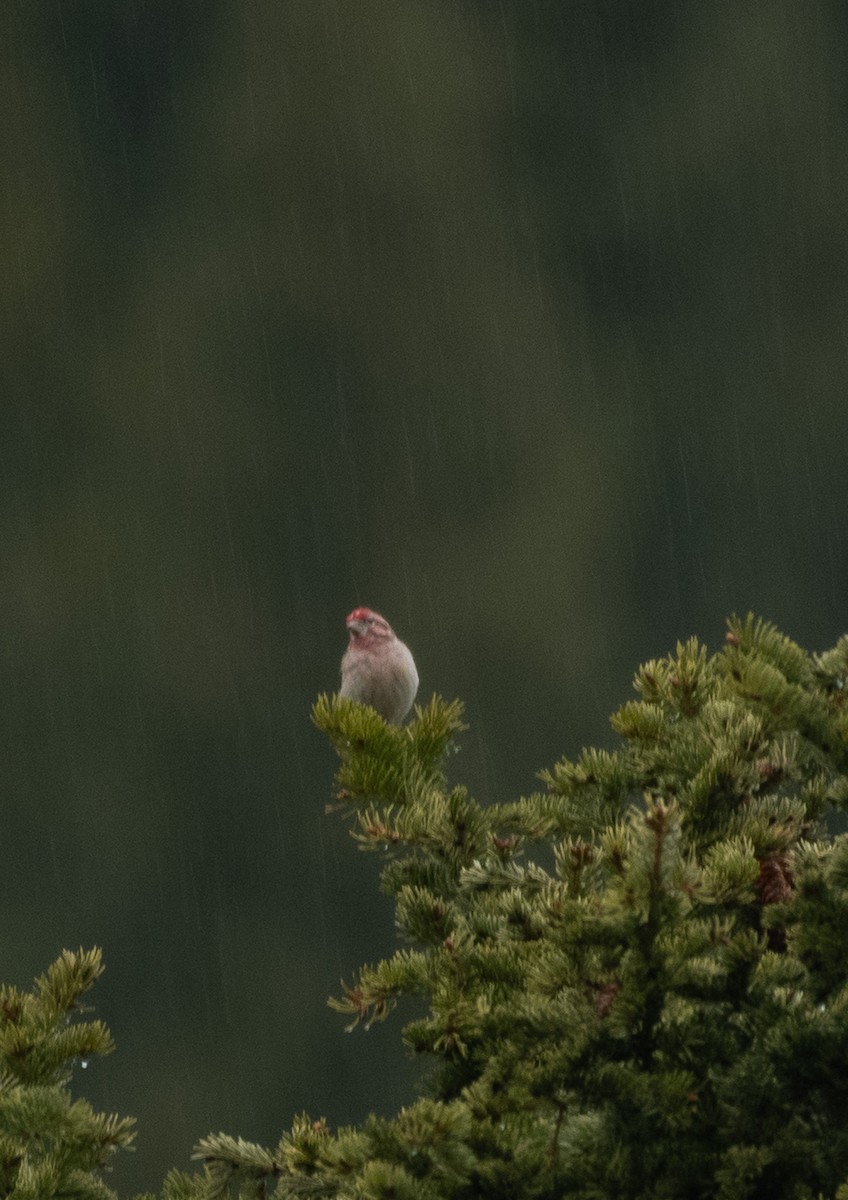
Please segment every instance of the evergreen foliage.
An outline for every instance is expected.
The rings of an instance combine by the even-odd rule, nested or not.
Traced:
[[[635,675],[637,697],[611,719],[622,742],[616,751],[588,750],[542,774],[545,792],[484,809],[445,777],[445,759],[461,726],[461,707],[434,699],[407,728],[388,727],[371,711],[337,698],[320,697],[313,715],[340,755],[335,806],[351,817],[357,844],[383,856],[382,886],[395,899],[397,929],[404,946],[388,961],[364,967],[333,1003],[355,1025],[385,1019],[397,1002],[412,995],[426,1001],[426,1013],[404,1026],[405,1045],[433,1063],[427,1094],[395,1117],[332,1133],[324,1122],[301,1117],[272,1154],[217,1137],[200,1143],[205,1172],[193,1185],[207,1195],[274,1179],[276,1195],[511,1200],[516,1197],[763,1198],[834,1196],[848,1174],[848,838],[827,835],[826,812],[848,806],[848,636],[826,655],[809,656],[772,626],[752,618],[731,620],[723,649],[713,656],[693,638]]]
[[[99,950],[72,952],[65,951],[27,994],[9,986],[0,986],[0,1194],[22,1200],[58,1196],[87,1200],[110,1200],[115,1195],[103,1182],[97,1170],[107,1165],[115,1149],[131,1145],[133,1120],[95,1113],[84,1100],[71,1100],[69,1087],[74,1062],[113,1050],[110,1034],[101,1022],[80,1020],[80,1000],[103,970]]]
[[[372,1200],[552,1200],[556,1197],[635,1200],[848,1200],[848,835],[828,833],[826,818],[848,806],[848,636],[826,654],[809,656],[768,623],[731,619],[724,647],[712,656],[694,638],[636,672],[636,696],[611,718],[621,743],[614,751],[590,750],[543,773],[544,792],[484,809],[446,779],[445,762],[462,727],[462,706],[435,698],[404,728],[389,727],[371,710],[337,697],[319,697],[312,716],[340,754],[334,809],[351,818],[357,844],[383,856],[382,887],[394,898],[401,948],[390,959],[362,969],[333,1003],[353,1027],[387,1018],[399,1001],[416,996],[419,1012],[402,1030],[407,1049],[433,1064],[425,1094],[392,1119],[370,1118],[359,1128],[331,1130],[326,1121],[301,1115],[272,1151],[220,1133],[198,1143],[196,1173],[170,1172],[163,1200],[216,1200],[225,1196],[338,1197]],[[68,1057],[110,1048],[102,1026],[67,1024],[66,1013],[100,966],[96,956],[65,956],[29,998],[3,991],[0,1169],[7,1193],[108,1195],[86,1172],[129,1135],[127,1124],[70,1105],[65,1090]]]

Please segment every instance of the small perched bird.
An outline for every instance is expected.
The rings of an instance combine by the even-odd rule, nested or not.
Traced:
[[[346,617],[346,625],[349,632],[349,643],[341,661],[341,682],[340,695],[371,706],[389,723],[401,724],[411,708],[417,692],[419,680],[413,657],[407,646],[399,640],[386,620],[380,615],[365,607],[357,607]]]

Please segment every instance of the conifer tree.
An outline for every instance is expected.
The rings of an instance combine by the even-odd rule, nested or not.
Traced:
[[[340,754],[334,809],[350,819],[357,844],[383,857],[382,886],[394,899],[401,947],[390,959],[364,968],[333,1003],[352,1028],[385,1019],[408,997],[418,1001],[401,1034],[407,1049],[431,1064],[425,1093],[390,1119],[372,1117],[357,1128],[331,1129],[326,1120],[300,1116],[272,1150],[220,1133],[198,1143],[196,1173],[170,1172],[163,1200],[213,1200],[227,1196],[360,1198],[364,1200],[604,1200],[848,1200],[848,835],[831,832],[848,803],[848,635],[826,654],[808,655],[771,625],[750,617],[731,620],[723,649],[711,656],[694,638],[635,674],[636,697],[613,714],[616,750],[590,749],[542,774],[544,790],[513,803],[482,807],[446,776],[446,759],[462,728],[462,706],[435,698],[404,728],[389,726],[372,710],[338,697],[320,697],[312,716]]]
[[[320,697],[313,718],[338,750],[337,807],[352,817],[357,843],[383,856],[382,887],[394,897],[401,948],[390,960],[364,967],[334,1004],[354,1025],[384,1019],[404,997],[423,997],[428,1011],[403,1028],[405,1046],[433,1064],[427,1093],[390,1120],[371,1118],[360,1128],[331,1131],[324,1121],[301,1117],[272,1153],[215,1136],[201,1142],[204,1194],[273,1182],[278,1197],[444,1198],[753,1198],[848,1197],[848,1073],[848,837],[827,834],[826,814],[848,806],[848,636],[827,654],[809,656],[770,624],[732,618],[722,650],[712,656],[694,638],[637,671],[635,698],[612,717],[622,743],[613,752],[591,749],[543,774],[545,791],[510,804],[483,808],[444,776],[445,756],[461,728],[461,706],[434,699],[406,729],[387,726],[373,711],[337,698]]]
[[[65,951],[27,994],[9,986],[0,986],[0,1195],[26,1200],[47,1197],[72,1197],[78,1200],[113,1200],[114,1194],[103,1182],[99,1173],[117,1149],[131,1145],[133,1119],[95,1113],[84,1099],[71,1100],[70,1083],[74,1067],[93,1055],[109,1053],[113,1048],[111,1037],[102,1022],[81,1020],[80,1000],[103,970],[99,950],[74,952]]]

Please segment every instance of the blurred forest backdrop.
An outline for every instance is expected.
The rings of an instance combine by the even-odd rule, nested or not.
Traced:
[[[324,1001],[355,968],[392,948],[391,911],[374,887],[378,867],[324,811],[335,760],[307,717],[316,693],[336,687],[346,611],[359,602],[381,609],[416,651],[423,692],[465,698],[471,727],[452,769],[484,801],[533,790],[535,771],[588,742],[609,744],[608,712],[628,695],[635,665],[695,632],[716,646],[727,612],[753,608],[812,650],[846,631],[848,406],[848,8],[839,0],[594,0],[9,0],[0,17],[3,207],[0,462],[3,864],[0,979],[24,985],[65,946],[102,944],[108,970],[93,999],[119,1047],[77,1080],[93,1103],[140,1117],[139,1149],[112,1176],[120,1189],[158,1185],[167,1166],[185,1166],[195,1137],[219,1128],[270,1143],[303,1107],[338,1124],[398,1108],[416,1071],[401,1061],[396,1023],[347,1037]]]

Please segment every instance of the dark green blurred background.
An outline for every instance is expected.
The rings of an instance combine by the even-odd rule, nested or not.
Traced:
[[[634,666],[694,632],[717,646],[729,611],[753,608],[810,648],[824,648],[845,631],[848,414],[848,11],[841,1],[515,0],[7,0],[1,15],[3,201],[0,450],[3,866],[1,979],[24,985],[65,946],[102,944],[108,971],[93,997],[119,1048],[76,1081],[95,1104],[140,1117],[139,1149],[111,1177],[120,1190],[157,1185],[169,1165],[186,1166],[194,1138],[218,1128],[271,1143],[303,1107],[340,1124],[406,1101],[414,1073],[397,1048],[398,1022],[349,1037],[324,1001],[356,967],[392,949],[391,910],[374,888],[378,867],[324,811],[335,760],[307,719],[313,696],[336,685],[347,610],[361,602],[381,609],[416,651],[425,699],[434,691],[466,699],[471,727],[453,772],[486,801],[533,789],[535,771],[588,742],[609,743],[607,713],[628,695]]]

